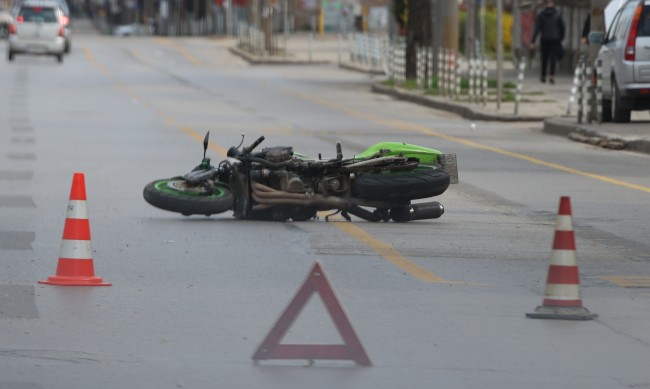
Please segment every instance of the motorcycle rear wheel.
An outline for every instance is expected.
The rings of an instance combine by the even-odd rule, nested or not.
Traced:
[[[352,191],[353,195],[367,200],[376,201],[411,200],[437,196],[445,192],[450,183],[450,177],[448,173],[442,170],[428,169],[417,169],[413,171],[387,174],[383,173],[368,173],[359,175],[352,183]]]
[[[233,206],[233,195],[231,189],[226,185],[221,183],[217,183],[212,193],[202,187],[193,187],[187,186],[185,180],[181,177],[172,177],[174,178],[156,180],[146,185],[143,191],[144,199],[150,204],[158,208],[188,216],[196,214],[208,216],[232,210]]]

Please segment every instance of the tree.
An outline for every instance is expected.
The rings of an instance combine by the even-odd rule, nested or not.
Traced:
[[[417,65],[416,48],[419,46],[431,46],[431,0],[408,0],[408,16],[406,32],[406,77],[411,79],[416,78],[417,72]]]

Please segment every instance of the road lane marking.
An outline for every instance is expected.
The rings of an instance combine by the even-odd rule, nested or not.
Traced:
[[[109,69],[104,66],[97,61],[92,53],[89,48],[83,48],[83,52],[85,57],[89,63],[95,67],[103,74],[108,77],[112,77],[112,74]]]
[[[469,147],[483,150],[526,161],[535,164],[600,181],[614,185],[620,186],[639,191],[650,193],[650,187],[636,184],[617,179],[572,168],[543,160],[520,153],[510,151],[496,147],[486,145],[463,138],[442,133],[432,130],[425,126],[396,120],[392,120],[370,114],[366,114],[304,93],[293,91],[286,91],[289,93],[302,98],[332,109],[344,112],[351,116],[363,119],[380,125],[405,131],[411,131],[418,132],[452,142],[462,144]]]
[[[388,261],[403,270],[407,273],[421,281],[437,283],[448,283],[448,281],[407,259],[401,253],[388,243],[374,237],[360,227],[353,223],[347,222],[333,222],[334,225],[354,238],[372,248],[375,252]]]
[[[650,276],[601,276],[601,278],[605,280],[613,283],[620,286],[628,288],[650,288]]]
[[[180,46],[175,42],[174,42],[168,38],[162,38],[158,37],[154,40],[160,44],[168,47],[173,49],[177,51],[189,62],[197,66],[201,67],[206,66],[199,58],[195,56],[186,49]]]

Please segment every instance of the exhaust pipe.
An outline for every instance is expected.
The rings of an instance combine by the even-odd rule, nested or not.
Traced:
[[[441,217],[444,213],[444,206],[438,202],[430,202],[428,203],[420,203],[402,207],[391,208],[390,213],[391,218],[396,222],[406,222],[415,220],[434,219]]]

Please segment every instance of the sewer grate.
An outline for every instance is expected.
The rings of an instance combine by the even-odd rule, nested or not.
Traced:
[[[32,244],[35,239],[35,233],[30,231],[0,231],[0,250],[32,250],[31,242]]]
[[[0,207],[25,207],[32,208],[36,207],[36,206],[31,196],[0,196]]]
[[[18,144],[32,144],[36,143],[36,139],[32,137],[28,137],[23,136],[19,137],[12,137],[11,139],[11,143]]]
[[[0,319],[33,319],[38,318],[38,313],[35,301],[35,291],[33,286],[29,285],[0,285]]]
[[[33,127],[32,126],[24,125],[12,125],[12,130],[15,132],[31,132],[33,131]]]
[[[6,382],[0,381],[0,388],[5,389],[43,389],[41,385],[29,383],[13,382]]]
[[[35,153],[31,153],[25,152],[26,153],[21,153],[9,152],[11,153],[7,153],[7,157],[12,160],[34,160],[37,158],[36,157]]]
[[[21,180],[31,180],[33,176],[33,172],[31,171],[18,171],[0,170],[0,180],[16,181]]]
[[[605,280],[613,283],[619,286],[630,288],[650,288],[650,276],[602,276],[601,278]]]

